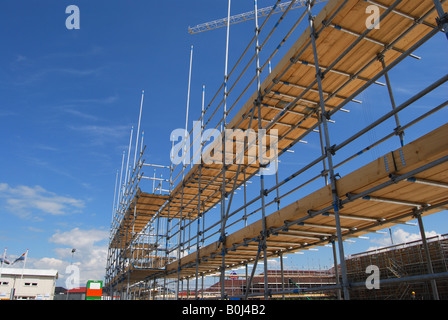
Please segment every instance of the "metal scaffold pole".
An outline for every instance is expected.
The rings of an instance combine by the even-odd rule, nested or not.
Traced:
[[[226,234],[225,230],[226,228],[226,159],[226,140],[227,118],[227,106],[228,90],[227,86],[228,82],[228,70],[229,50],[230,28],[230,24],[229,19],[227,23],[226,44],[225,64],[224,81],[224,97],[223,108],[222,131],[222,176],[223,180],[221,188],[221,230],[220,241],[222,248],[222,255],[221,274],[220,278],[221,282],[221,299],[226,299],[225,284],[225,273],[226,267],[225,263],[226,241],[225,242]],[[231,7],[231,0],[228,0],[228,16],[230,19]]]
[[[198,184],[198,200],[197,209],[198,213],[197,220],[197,227],[196,242],[197,240],[196,247],[196,251],[197,256],[196,261],[196,269],[195,288],[195,299],[198,299],[198,288],[199,276],[199,272],[200,244],[200,240],[199,238],[201,233],[200,229],[201,215],[201,179],[202,164],[199,165]]]
[[[181,267],[182,247],[182,241],[183,229],[182,222],[184,221],[183,214],[183,209],[184,187],[184,183],[182,180],[181,195],[181,196],[180,218],[178,220],[178,235],[177,254],[177,258],[178,270],[177,274],[176,293],[176,300],[180,300],[180,283],[181,277],[181,275],[180,277],[182,265]],[[183,287],[183,283],[182,281],[182,285]]]
[[[386,81],[388,91],[393,111],[394,110],[396,109],[396,104],[389,75],[387,71],[384,74]],[[404,145],[404,132],[405,131],[401,130],[401,126],[399,118],[398,113],[394,113],[394,117],[396,124],[396,130],[397,134],[399,137],[401,146],[403,147]],[[382,65],[383,69],[383,71],[387,67],[385,62],[385,58],[383,54],[379,55],[379,60]]]
[[[201,119],[200,137],[199,146],[199,157],[200,165],[199,163],[198,184],[198,193],[197,214],[198,212],[197,221],[197,235],[196,242],[197,240],[196,247],[197,252],[196,267],[196,271],[195,294],[195,300],[199,299],[199,275],[200,253],[200,236],[204,233],[201,230],[201,220],[203,221],[201,209],[202,184],[202,138],[204,127],[203,122],[205,103],[205,85],[203,85],[202,90],[202,96],[201,115],[200,119]],[[203,283],[203,276],[202,274],[202,285]],[[202,295],[203,293],[203,287],[202,289]]]
[[[309,21],[311,40],[314,56],[314,62],[316,70],[316,77],[319,89],[320,107],[325,144],[326,158],[327,158],[331,189],[333,200],[333,204],[334,214],[337,231],[338,244],[342,277],[342,285],[345,300],[349,300],[350,296],[348,288],[347,268],[346,265],[345,258],[339,213],[340,205],[340,200],[336,188],[336,178],[333,165],[333,157],[327,120],[329,120],[328,114],[325,108],[325,101],[322,86],[322,73],[319,64],[316,40],[316,32],[314,26],[314,18],[311,11],[314,1],[307,0],[307,9],[309,17]]]
[[[264,173],[263,171],[265,166],[265,163],[263,159],[262,125],[261,118],[262,120],[261,109],[261,82],[260,75],[261,71],[260,66],[260,59],[259,34],[260,32],[258,22],[258,9],[257,0],[254,0],[255,12],[255,27],[256,39],[255,43],[256,59],[257,94],[256,106],[254,107],[258,108],[258,154],[258,158],[260,170],[260,192],[262,211],[262,223],[263,227],[262,234],[262,240],[261,245],[263,250],[264,266],[264,297],[266,300],[269,298],[268,277],[268,272],[267,249],[266,243],[268,235],[266,225],[265,200]]]
[[[427,271],[430,275],[434,274],[429,246],[428,245],[427,238],[425,232],[423,221],[420,212],[415,212],[415,216],[417,219],[418,223],[423,246],[426,259],[427,267]],[[440,300],[438,291],[436,281],[437,280],[433,279],[431,280],[430,280],[432,291],[434,301],[435,300]]]
[[[332,238],[331,243],[332,248],[334,265],[335,279],[336,285],[339,285],[340,282],[339,277],[338,263],[337,256],[336,244],[334,238],[333,240]],[[337,291],[337,296],[338,300],[340,300],[342,299],[341,295],[341,291],[339,288]]]
[[[172,185],[174,161],[174,142],[173,140],[172,145],[170,157],[170,163],[169,170],[170,168],[169,189],[169,197],[167,207],[166,229],[165,242],[165,267],[170,261],[169,256],[170,252],[169,249],[169,245],[171,226],[171,219],[170,215],[172,199],[171,197]],[[167,289],[167,275],[165,271],[164,275],[163,290],[163,297],[165,300]]]
[[[129,144],[127,156],[126,171],[125,173],[124,188],[123,190],[124,196],[127,196],[127,188],[128,182],[130,179],[130,177],[128,175],[131,173],[129,167],[130,155],[131,151],[134,128],[132,125],[131,130]]]
[[[134,169],[136,165],[138,147],[140,132],[141,120],[143,107],[144,95],[144,90],[142,90],[141,102],[140,106],[140,110],[138,124],[137,130],[135,147],[134,158]],[[142,143],[143,141],[143,133],[142,135]]]

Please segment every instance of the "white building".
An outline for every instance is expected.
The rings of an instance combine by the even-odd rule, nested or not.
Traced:
[[[53,300],[56,282],[58,275],[58,270],[52,270],[24,269],[18,268],[4,268],[1,270],[0,281],[0,300]]]

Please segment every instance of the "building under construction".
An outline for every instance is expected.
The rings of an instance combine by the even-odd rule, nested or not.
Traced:
[[[218,274],[219,279],[208,299],[267,298],[289,294],[324,294],[347,300],[360,295],[356,288],[365,285],[367,276],[358,278],[353,274],[362,274],[345,255],[343,242],[417,219],[422,237],[420,252],[425,256],[425,266],[415,275],[391,258],[384,266],[392,273],[380,284],[419,282],[431,287],[431,298],[440,299],[438,280],[448,278],[448,271],[435,266],[424,230],[423,217],[448,209],[448,123],[434,124],[447,104],[446,91],[447,74],[437,78],[408,70],[408,78],[431,79],[405,101],[399,102],[390,77],[405,59],[421,60],[416,51],[430,41],[448,41],[440,35],[448,31],[447,5],[445,0],[358,0],[292,1],[283,6],[280,1],[266,10],[259,10],[256,2],[251,20],[255,25],[255,32],[235,66],[227,69],[228,55],[227,51],[224,82],[207,104],[203,95],[201,117],[185,135],[167,164],[151,164],[145,157],[145,148],[139,120],[132,163],[133,131],[127,154],[123,153],[121,174],[117,178],[107,263],[105,288],[111,296],[132,299],[139,297],[135,292],[148,292],[149,299],[181,299],[189,291],[188,299],[201,299],[201,282],[207,275]],[[279,286],[274,293],[269,283],[273,271],[268,269],[268,260],[325,245],[332,245],[335,267],[331,282],[303,287]],[[364,126],[355,118],[350,118],[350,107],[363,103],[358,98],[374,87],[388,99],[388,105],[372,105],[382,115]],[[250,270],[238,290],[229,290],[229,270],[250,265]],[[148,176],[143,173],[148,168],[158,168],[164,177]],[[369,5],[377,8],[380,15],[369,24]],[[391,295],[380,290],[368,298],[385,299]],[[291,169],[281,170],[284,158],[297,164]],[[380,126],[384,136],[364,139]],[[289,15],[294,15],[294,24],[287,28],[282,27]],[[229,0],[227,24],[227,49],[231,21]],[[306,141],[317,141],[319,148],[306,149]],[[376,155],[379,146],[387,148],[387,153]],[[287,270],[280,270],[279,278],[287,278]],[[427,108],[409,109],[420,102]],[[304,30],[299,37],[293,36],[296,30]],[[279,57],[282,47],[289,49]]]
[[[382,279],[384,279],[383,286],[380,290],[370,290],[363,286],[357,286],[352,289],[352,297],[356,299],[397,300],[429,300],[434,299],[434,296],[444,300],[448,299],[448,278],[435,278],[428,280],[421,276],[428,274],[428,269],[437,274],[442,274],[448,272],[448,237],[446,235],[429,238],[427,240],[428,253],[422,240],[412,242],[379,249],[350,256],[347,260],[348,279],[352,283],[366,282],[366,271],[367,267],[373,265],[378,267]],[[398,281],[402,278],[408,278],[409,281]]]
[[[448,272],[448,235],[440,235],[426,239],[429,249],[429,261],[426,253],[422,240],[414,241],[377,249],[357,254],[351,255],[346,258],[348,279],[353,286],[351,290],[351,298],[357,300],[432,300],[435,287],[439,298],[444,300],[448,299],[448,278],[443,277],[432,281],[425,280],[422,276],[428,273],[428,262],[430,261],[434,273],[440,274]],[[338,289],[330,290],[326,287],[333,287],[340,279],[336,280],[336,272],[334,268],[318,270],[296,270],[284,269],[283,264],[281,269],[268,270],[268,290],[270,299],[304,299],[309,300],[320,299],[338,299]],[[221,295],[221,284],[219,280],[219,274],[209,276],[218,280],[209,286],[204,285],[204,277],[202,275],[197,293],[189,285],[189,281],[182,285],[179,294],[179,298],[188,300],[197,297],[201,299],[219,299]],[[231,271],[227,273],[224,284],[226,296],[241,296],[245,294],[249,280],[248,266],[239,268],[242,272]],[[139,300],[146,300],[159,297],[163,294],[163,288],[147,286],[143,281],[130,288],[129,293],[132,299]],[[368,289],[364,284],[366,280],[366,271],[369,266],[377,266],[380,276],[383,281],[381,290]],[[253,276],[249,294],[255,296],[262,296],[264,292],[264,273]],[[174,295],[174,291],[164,293]],[[407,278],[407,281],[400,281],[401,278]],[[338,273],[340,276],[340,266],[338,266]],[[318,292],[319,287],[324,289]]]

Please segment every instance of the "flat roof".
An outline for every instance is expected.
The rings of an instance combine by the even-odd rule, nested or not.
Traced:
[[[56,279],[58,275],[58,271],[53,269],[31,269],[13,268],[9,268],[4,266],[1,270],[1,275],[15,275],[34,276],[39,276],[56,277]]]

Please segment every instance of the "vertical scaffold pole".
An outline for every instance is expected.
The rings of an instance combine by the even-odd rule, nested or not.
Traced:
[[[197,219],[197,245],[196,243],[197,249],[196,274],[195,295],[196,300],[199,298],[198,293],[199,273],[200,251],[200,237],[201,233],[200,229],[201,229],[200,225],[201,219],[201,196],[202,192],[201,188],[202,188],[201,184],[202,168],[202,139],[201,137],[199,151],[200,156],[200,160],[198,179],[198,203],[197,210],[198,214]],[[202,95],[201,118],[201,136],[202,138],[204,128],[203,123],[204,112],[205,104],[205,85],[203,85],[202,90]]]
[[[322,156],[323,155],[325,155],[325,147],[322,135],[322,120],[320,117],[319,121],[320,121],[318,132],[319,130],[319,136],[321,147]],[[322,176],[324,179],[325,184],[327,187],[328,183],[328,176],[326,162],[324,158],[322,161],[323,167]],[[319,114],[318,115],[319,117]]]
[[[331,242],[333,254],[334,263],[335,277],[336,284],[339,285],[340,281],[339,280],[339,275],[338,264],[336,248],[335,240],[333,239],[332,238]],[[341,300],[341,290],[339,289],[338,288],[337,293],[338,300]]]
[[[428,272],[428,274],[434,274],[434,272],[432,264],[431,257],[428,245],[424,227],[421,215],[421,213],[416,213],[415,216],[417,218],[421,237],[427,264]],[[430,281],[434,300],[439,300],[439,296],[436,281],[437,280],[433,279]]]
[[[118,171],[117,169],[116,174],[115,186],[114,193],[114,197],[112,211],[112,216],[111,220],[112,226],[113,228],[113,222],[116,209],[115,205],[116,201],[116,197],[118,181]]]
[[[184,186],[185,184],[184,180],[185,176],[185,172],[187,164],[187,148],[191,148],[188,145],[187,147],[188,131],[189,107],[190,103],[191,79],[193,59],[193,46],[191,46],[190,51],[189,79],[188,83],[187,98],[186,115],[185,128],[184,151],[183,155],[182,178],[181,197],[181,201],[180,216],[179,220],[178,251],[177,255],[178,257],[178,273],[176,291],[177,299],[179,299],[180,269],[181,271],[181,261],[182,239],[182,235],[184,235],[184,229],[182,225],[184,221],[183,210]],[[182,289],[183,287],[183,280],[182,282]],[[190,160],[188,158],[188,163]]]
[[[285,291],[284,280],[284,268],[283,257],[283,253],[281,253],[279,254],[281,269],[281,286],[282,296],[282,300],[285,300],[285,296],[284,291]]]
[[[167,213],[166,223],[165,248],[165,267],[167,266],[170,261],[169,260],[169,245],[170,235],[171,225],[170,227],[171,222],[170,213],[171,205],[172,197],[171,199],[171,194],[173,182],[173,171],[174,167],[173,160],[174,155],[173,151],[174,145],[174,141],[172,141],[172,145],[170,157],[170,167],[169,190],[169,195]],[[164,276],[163,299],[165,299],[167,288],[167,276],[165,272]]]
[[[256,44],[255,52],[256,50],[256,66],[257,88],[257,95],[256,106],[258,109],[258,127],[259,131],[258,138],[258,148],[259,152],[258,157],[260,169],[260,192],[262,207],[262,226],[263,224],[262,244],[264,263],[264,298],[267,300],[269,297],[268,283],[268,279],[267,252],[266,243],[267,233],[265,211],[265,198],[264,177],[263,168],[264,164],[263,157],[263,152],[261,134],[262,125],[261,104],[262,95],[261,90],[261,82],[260,75],[261,71],[260,66],[260,60],[259,53],[260,55],[259,37],[260,31],[258,23],[258,7],[257,0],[254,0],[255,20]]]
[[[130,181],[129,159],[131,150],[132,142],[134,128],[132,125],[131,129],[129,145],[127,157],[126,171],[124,185],[125,186],[123,192],[126,192],[128,180],[128,177]],[[129,177],[128,175],[129,173]]]
[[[185,149],[184,158],[186,155],[187,142],[188,134],[188,130],[189,110],[190,101],[191,81],[192,70],[193,56],[193,44],[190,49],[190,58],[189,77],[188,85],[187,98],[186,116],[185,129]]]
[[[140,133],[140,129],[142,113],[144,96],[144,90],[142,90],[141,103],[140,108],[138,125],[137,130],[135,147],[134,158],[134,169],[136,165],[137,154],[139,139]],[[142,139],[143,141],[143,136]]]
[[[205,84],[203,84],[202,91],[202,100],[201,117],[201,138],[203,133],[204,127],[204,117],[205,111],[204,113],[205,105],[205,98],[206,88]],[[200,146],[201,152],[200,151],[201,158],[202,160],[202,141],[199,142],[201,142]]]
[[[142,158],[143,153],[144,137],[144,131],[142,131],[142,138],[140,148],[140,155]]]
[[[244,201],[244,214],[243,218],[244,222],[244,227],[247,227],[247,187],[246,170],[243,171],[244,177],[244,187],[243,191]],[[248,265],[246,262],[245,267],[245,284],[247,288],[248,286],[248,280],[249,282],[248,275]]]
[[[181,191],[181,198],[180,217],[178,223],[179,232],[178,237],[178,247],[177,245],[178,250],[177,254],[178,264],[177,276],[176,293],[176,299],[178,300],[180,299],[179,290],[180,281],[181,261],[182,253],[181,255],[182,245],[182,240],[183,228],[182,224],[183,220],[183,207],[184,187],[184,182],[182,179],[181,184],[182,182]],[[182,282],[182,288],[183,286],[183,280]]]
[[[225,205],[226,189],[226,147],[225,149],[226,142],[227,112],[227,102],[228,90],[227,86],[228,78],[228,64],[229,50],[230,20],[231,4],[231,0],[228,0],[228,16],[227,25],[226,44],[225,65],[224,88],[223,116],[222,125],[222,157],[223,161],[222,166],[222,176],[223,180],[222,184],[221,205],[221,231],[220,240],[222,247],[222,260],[220,280],[221,284],[221,298],[224,300],[226,296],[225,291],[225,252],[226,248],[225,235],[225,225],[226,221],[225,217],[226,213]]]
[[[195,298],[197,301],[198,297],[198,291],[199,273],[200,251],[200,233],[201,211],[200,206],[201,208],[201,192],[202,194],[201,186],[202,164],[202,160],[200,165],[199,163],[198,184],[198,202],[197,209],[198,213],[197,218],[197,232],[196,255],[197,253],[196,262],[196,272],[195,293]]]
[[[120,175],[120,179],[118,195],[117,199],[116,210],[116,218],[114,219],[118,219],[118,215],[119,213],[121,200],[122,194],[122,186],[123,170],[125,155],[125,151],[123,151],[122,160],[121,170]]]
[[[328,128],[327,120],[329,120],[329,116],[325,108],[325,103],[322,82],[322,73],[319,64],[316,41],[316,32],[314,26],[314,18],[311,11],[314,1],[307,0],[307,8],[309,19],[311,41],[313,49],[316,72],[316,76],[319,90],[320,109],[322,120],[322,126],[324,131],[325,149],[328,165],[333,202],[333,206],[335,215],[335,221],[337,230],[338,246],[340,258],[343,291],[345,300],[349,300],[350,298],[348,287],[348,282],[345,257],[344,252],[342,234],[339,214],[340,204],[340,200],[337,193],[336,182],[336,178],[333,165],[333,157]]]
[[[153,268],[158,269],[159,269],[163,268],[162,263],[161,265],[162,258],[161,253],[159,258],[159,251],[158,249],[161,244],[159,244],[159,239],[161,243],[162,241],[162,236],[160,232],[160,214],[156,217],[157,221],[156,230],[157,228],[156,235],[156,239],[154,252],[155,260],[153,263]],[[157,278],[155,277],[154,276],[153,283],[154,288],[156,288]],[[149,234],[147,243],[149,247],[151,242],[151,238]],[[155,298],[155,292],[154,294],[154,300]],[[148,262],[150,261],[148,258]]]

